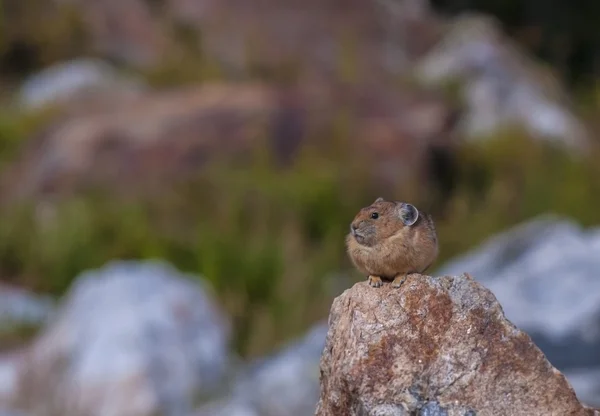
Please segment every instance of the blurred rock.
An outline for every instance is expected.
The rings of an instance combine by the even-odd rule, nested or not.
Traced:
[[[25,81],[20,90],[19,97],[20,104],[27,109],[35,109],[48,105],[59,104],[70,99],[81,99],[85,96],[105,94],[109,92],[113,95],[139,92],[142,88],[141,83],[132,79],[126,79],[118,74],[111,66],[101,60],[80,58],[78,59],[53,65],[30,77]]]
[[[195,51],[199,50],[206,59],[218,63],[221,70],[229,75],[256,73],[269,74],[301,73],[305,76],[329,76],[343,72],[343,61],[354,57],[358,66],[356,73],[362,79],[376,80],[378,75],[400,71],[412,57],[430,45],[436,38],[434,19],[430,15],[428,2],[423,0],[369,1],[261,0],[258,4],[241,0],[170,0],[155,2],[139,0],[117,1],[69,0],[81,13],[97,51],[105,56],[133,65],[146,68],[159,66],[166,61],[185,58],[187,48]]]
[[[194,416],[263,416],[251,407],[252,406],[247,402],[241,399],[234,398],[232,399],[226,399],[219,401],[213,402],[204,406],[192,415]]]
[[[235,383],[230,396],[201,407],[194,416],[313,416],[319,392],[318,381],[319,374],[318,363],[323,349],[327,330],[326,322],[317,325],[312,329],[300,340],[292,344],[273,356],[265,358],[254,363],[240,375]]]
[[[23,362],[22,360],[23,356],[20,352],[14,352],[10,353],[0,353],[0,416],[4,415],[6,411],[6,415],[12,415],[12,410],[9,411],[11,402],[18,392],[18,380],[20,368]],[[15,410],[15,415],[17,414]]]
[[[21,326],[36,326],[44,324],[54,309],[54,301],[50,297],[37,295],[31,293],[23,289],[4,284],[0,284],[0,337],[4,331],[10,331]]]
[[[508,319],[527,332],[546,355],[551,363],[568,376],[573,373],[579,381],[573,384],[581,400],[600,407],[600,311],[600,280],[598,274],[600,267],[600,229],[584,230],[570,220],[554,216],[545,216],[523,224],[496,236],[481,244],[474,250],[444,265],[436,274],[456,274],[468,271],[491,290],[502,305]]]
[[[426,94],[408,87],[397,91],[344,86],[325,87],[321,84],[305,84],[292,89],[260,84],[209,84],[165,92],[151,92],[124,100],[116,100],[98,108],[64,117],[33,138],[23,150],[21,158],[5,171],[2,180],[4,202],[14,197],[49,195],[76,190],[94,185],[108,187],[112,192],[122,188],[129,194],[132,189],[143,189],[143,184],[169,183],[198,173],[209,161],[221,156],[229,157],[229,162],[241,165],[251,160],[255,148],[270,146],[277,160],[284,165],[295,158],[301,145],[308,143],[332,151],[335,139],[332,134],[343,110],[353,115],[344,128],[344,144],[348,151],[363,155],[364,164],[373,159],[373,175],[380,183],[406,181],[417,175],[428,181],[431,149],[452,149],[449,132],[455,113],[437,94]]]
[[[565,377],[552,366],[527,335],[505,318],[500,305],[492,293],[467,275],[442,277],[413,276],[399,289],[393,289],[389,284],[375,290],[365,282],[358,283],[334,300],[331,310],[326,344],[321,361],[321,391],[316,416],[334,415],[476,415],[600,415],[600,411],[581,406]]]
[[[588,368],[590,369],[583,368],[572,370],[568,370],[564,372],[565,375],[576,392],[581,401],[591,406],[600,407],[600,367]]]
[[[19,397],[14,407],[35,415],[60,414],[66,416],[111,416],[190,415],[197,394],[207,394],[217,389],[229,366],[228,348],[229,324],[212,300],[208,288],[191,276],[185,276],[163,263],[143,262],[113,262],[101,269],[83,273],[72,287],[55,319],[35,341],[27,353],[19,381]]]
[[[441,40],[415,67],[416,75],[424,84],[439,87],[454,81],[460,81],[460,95],[467,108],[467,113],[461,121],[461,130],[469,137],[481,138],[501,128],[517,126],[523,128],[535,137],[559,143],[573,150],[581,151],[588,147],[588,139],[584,124],[574,115],[571,103],[563,88],[554,76],[516,47],[502,31],[499,25],[493,18],[476,14],[465,14],[452,21]]]
[[[27,414],[23,412],[17,411],[8,410],[0,409],[0,416],[28,416]]]

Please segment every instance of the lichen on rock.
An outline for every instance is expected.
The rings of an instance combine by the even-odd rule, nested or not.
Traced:
[[[363,282],[358,283],[335,299],[330,312],[328,333],[320,364],[321,391],[316,416],[351,415],[442,415],[446,416],[527,415],[600,415],[599,411],[587,407],[580,403],[566,378],[550,364],[528,335],[517,328],[505,316],[493,293],[466,274],[460,276],[443,276],[438,278],[422,275],[412,275],[399,290],[389,285],[376,289]]]

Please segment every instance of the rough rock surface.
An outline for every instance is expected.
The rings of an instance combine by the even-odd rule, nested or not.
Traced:
[[[414,275],[398,290],[386,285],[380,289],[371,288],[366,282],[358,283],[335,299],[331,309],[328,334],[321,361],[321,394],[315,415],[445,415],[449,416],[554,415],[600,415],[598,411],[582,406],[564,376],[554,368],[527,335],[506,319],[500,305],[492,293],[467,275],[434,277]]]
[[[597,275],[600,268],[600,228],[584,229],[570,219],[547,215],[516,226],[485,241],[472,251],[447,263],[436,274],[453,274],[468,272],[492,291],[502,305],[507,317],[520,328],[528,333],[548,358],[551,363],[568,377],[581,400],[591,405],[600,406],[600,306],[600,280]]]
[[[96,416],[147,416],[159,414],[167,416],[189,415],[195,405],[196,395],[212,393],[229,369],[229,355],[228,350],[229,324],[211,299],[207,289],[163,263],[113,262],[101,269],[84,273],[77,280],[55,318],[27,351],[20,372],[17,401],[12,406],[31,415]]]

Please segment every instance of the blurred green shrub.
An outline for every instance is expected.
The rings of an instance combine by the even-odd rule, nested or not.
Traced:
[[[50,107],[24,114],[14,109],[3,107],[0,112],[0,170],[6,164],[11,162],[20,148],[25,139],[36,132],[42,126],[50,120],[55,114],[55,110]]]
[[[396,199],[410,199],[418,205],[427,199],[429,190],[416,187],[383,191],[370,182],[367,174],[369,162],[361,154],[348,151],[344,125],[350,122],[341,117],[324,147],[305,147],[292,167],[282,168],[271,162],[265,148],[259,146],[250,166],[233,165],[226,160],[216,161],[194,179],[185,182],[165,184],[158,195],[119,196],[109,190],[93,190],[51,203],[2,207],[0,226],[0,278],[41,291],[61,295],[80,271],[100,266],[115,258],[166,259],[183,270],[201,274],[209,280],[235,325],[235,348],[243,355],[258,355],[305,329],[314,322],[326,316],[333,295],[328,276],[341,271],[358,280],[363,278],[350,265],[345,253],[344,238],[350,221],[360,207],[367,205],[380,195]],[[490,235],[541,213],[552,212],[571,216],[585,225],[600,224],[600,166],[594,162],[597,151],[592,151],[583,162],[515,131],[507,131],[484,141],[465,143],[456,155],[457,181],[451,197],[435,208],[441,244],[441,256],[436,266],[479,243]],[[0,118],[0,162],[10,159],[37,119],[15,117]]]
[[[585,226],[600,225],[600,167],[596,162],[599,150],[593,149],[581,159],[565,152],[552,144],[536,141],[517,131],[506,131],[479,143],[465,144],[458,155],[459,183],[454,196],[444,210],[445,219],[440,225],[441,243],[444,256],[453,256],[471,248],[484,239],[511,226],[543,213],[551,213],[568,216]]]
[[[89,47],[89,39],[82,18],[72,5],[42,0],[1,0],[0,5],[0,74],[11,79],[18,79],[42,67],[60,60],[72,58],[86,51]]]
[[[351,177],[341,178],[332,164],[324,159],[306,155],[293,169],[275,169],[267,162],[248,169],[237,169],[224,163],[215,164],[194,181],[177,184],[157,197],[140,196],[134,199],[117,198],[108,191],[95,191],[65,199],[52,206],[29,204],[5,210],[0,225],[0,276],[36,290],[60,295],[66,290],[74,277],[83,270],[99,266],[114,258],[164,258],[184,270],[199,273],[211,281],[227,310],[233,316],[237,331],[236,345],[241,354],[262,351],[300,331],[327,312],[331,295],[324,288],[326,273],[335,271],[344,260],[343,238],[356,207],[363,204],[361,182]]]

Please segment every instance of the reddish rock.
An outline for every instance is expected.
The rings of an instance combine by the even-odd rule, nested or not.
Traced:
[[[329,319],[329,330],[321,361],[321,394],[316,412],[317,416],[350,415],[425,415],[468,416],[600,415],[600,411],[588,408],[580,403],[565,377],[550,364],[528,335],[521,331],[505,318],[501,307],[491,292],[467,276],[437,278],[414,275],[399,290],[387,285],[379,289],[372,288],[365,282],[358,283],[334,300]]]

